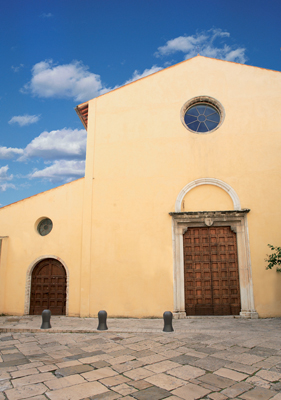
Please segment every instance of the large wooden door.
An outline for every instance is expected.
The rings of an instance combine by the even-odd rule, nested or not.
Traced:
[[[238,315],[241,310],[238,265],[237,254],[236,233],[232,231],[229,226],[215,227],[189,228],[183,236],[184,252],[185,307],[187,315]]]
[[[65,269],[61,263],[54,259],[49,258],[41,261],[35,267],[32,274],[30,308],[30,315],[40,315],[44,309],[49,309],[53,315],[65,315],[66,311],[66,273]]]

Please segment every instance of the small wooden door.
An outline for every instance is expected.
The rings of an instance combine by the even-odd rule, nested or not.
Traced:
[[[241,310],[239,278],[237,254],[236,233],[232,231],[229,226],[215,227],[189,228],[183,236],[184,251],[184,269],[185,291],[185,306],[187,315],[238,315]]]
[[[44,309],[49,309],[53,315],[65,315],[66,311],[66,271],[62,264],[58,261],[52,258],[48,258],[41,261],[36,265],[32,273],[30,308],[30,315],[40,315]]]

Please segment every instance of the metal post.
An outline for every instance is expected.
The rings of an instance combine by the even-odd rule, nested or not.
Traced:
[[[51,311],[47,309],[48,310],[43,310],[42,315],[42,322],[41,329],[50,329],[51,327],[50,321],[51,317]]]
[[[173,332],[174,330],[172,324],[172,320],[173,316],[172,312],[168,311],[167,311],[163,313],[164,325],[163,331],[166,332]]]
[[[107,316],[107,312],[103,310],[102,310],[98,312],[98,317],[99,323],[97,329],[98,330],[108,330],[108,328],[106,322]]]

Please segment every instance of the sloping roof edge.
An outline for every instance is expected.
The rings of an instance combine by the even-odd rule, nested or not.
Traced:
[[[25,198],[12,203],[5,205],[7,206],[0,207],[0,213],[2,209],[15,205],[19,203],[30,199],[45,193],[61,188],[67,185],[73,184],[73,183],[78,181],[82,179],[84,179],[84,177],[83,177],[76,179],[70,182],[68,182],[62,185],[57,186],[57,187],[46,190]]]

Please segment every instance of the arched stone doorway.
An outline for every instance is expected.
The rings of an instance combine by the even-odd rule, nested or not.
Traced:
[[[30,305],[30,315],[40,315],[44,309],[49,309],[53,315],[66,315],[66,288],[67,284],[66,279],[66,271],[62,263],[55,259],[51,258],[47,258],[40,261],[33,269],[31,282]]]
[[[248,233],[247,214],[250,210],[248,209],[241,209],[241,204],[238,196],[234,189],[224,182],[220,180],[212,178],[202,178],[191,182],[184,187],[180,192],[177,197],[175,208],[175,212],[168,213],[172,216],[173,249],[174,267],[174,312],[175,318],[181,318],[186,316],[186,304],[188,304],[188,297],[195,298],[194,293],[197,291],[195,285],[202,286],[202,282],[196,281],[196,270],[192,275],[192,282],[187,282],[189,277],[188,257],[194,258],[199,257],[198,261],[204,261],[203,239],[206,239],[209,243],[209,250],[211,247],[210,243],[214,240],[216,249],[216,254],[208,253],[207,257],[209,261],[213,257],[217,258],[218,248],[220,241],[220,237],[216,237],[216,232],[207,234],[207,238],[202,238],[202,249],[196,247],[187,250],[184,245],[189,246],[188,241],[188,231],[198,230],[198,237],[193,238],[194,244],[200,243],[200,237],[205,235],[199,235],[199,231],[202,232],[212,229],[219,234],[221,230],[226,231],[226,237],[223,237],[223,242],[227,243],[231,231],[233,237],[231,241],[236,242],[235,257],[233,255],[232,248],[232,243],[227,245],[230,250],[230,254],[224,253],[218,262],[222,265],[224,262],[223,257],[228,258],[231,265],[234,260],[238,265],[238,270],[239,278],[238,280],[236,266],[227,271],[228,276],[235,275],[236,285],[232,288],[232,278],[227,292],[231,294],[228,308],[231,308],[231,314],[237,314],[240,307],[240,315],[249,318],[257,318],[258,316],[254,308],[253,286],[251,270],[250,250]],[[208,211],[186,211],[182,211],[182,202],[187,193],[198,186],[209,185],[216,186],[226,191],[232,199],[234,210]],[[225,281],[223,276],[223,269],[214,277],[219,284],[219,289],[224,290],[223,285]],[[198,290],[198,302],[201,301],[202,290]],[[238,292],[240,291],[241,307],[239,304]],[[205,271],[203,264],[203,275],[206,271],[208,275],[210,269]],[[223,295],[221,295],[220,303],[223,302]],[[202,271],[198,271],[198,275],[202,276]],[[230,313],[222,310],[221,314]],[[193,263],[192,268],[196,269],[195,263]],[[239,288],[236,286],[239,281]],[[235,297],[233,300],[232,293]]]

